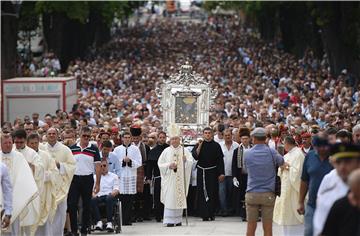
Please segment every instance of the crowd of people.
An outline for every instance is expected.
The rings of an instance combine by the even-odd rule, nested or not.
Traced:
[[[78,78],[78,102],[70,112],[59,110],[42,118],[37,113],[2,124],[1,159],[8,169],[13,190],[13,207],[9,207],[4,195],[5,216],[3,226],[10,226],[13,235],[23,232],[27,234],[62,234],[68,212],[68,232],[78,234],[78,206],[80,195],[82,200],[81,234],[86,234],[90,223],[90,213],[92,209],[95,228],[113,230],[112,210],[116,196],[122,201],[123,225],[154,218],[169,227],[181,225],[182,208],[187,207],[189,215],[199,216],[205,221],[215,220],[215,216],[239,215],[248,222],[247,235],[254,235],[258,219],[262,218],[265,235],[271,235],[273,222],[284,226],[284,234],[291,234],[291,225],[305,225],[305,235],[352,235],[359,219],[359,167],[360,119],[360,86],[345,70],[338,76],[331,76],[326,58],[318,60],[309,49],[301,60],[282,51],[279,43],[269,43],[262,41],[254,30],[244,28],[237,16],[226,17],[212,16],[205,23],[196,23],[157,18],[137,27],[120,29],[111,41],[90,54],[87,60],[76,60],[70,64],[67,74]],[[180,155],[178,135],[163,133],[161,105],[155,90],[186,61],[190,61],[195,71],[203,76],[217,93],[210,115],[210,128],[203,130],[203,141],[183,152],[183,162],[172,163],[171,155]],[[96,203],[106,201],[108,212],[105,227],[100,219]],[[9,184],[2,184],[3,193],[9,193]],[[18,194],[24,187],[28,187],[27,195]],[[178,189],[182,189],[178,196],[168,195]],[[28,182],[17,183],[24,175]],[[281,180],[281,185],[275,178],[278,173]],[[333,222],[340,218],[344,224]],[[275,186],[281,186],[281,191],[276,191]],[[25,165],[23,155],[31,168]],[[40,206],[48,210],[39,212]]]
[[[17,70],[16,75],[19,77],[53,77],[58,75],[61,71],[61,66],[59,58],[52,52],[48,52],[50,53],[45,53],[40,57],[35,57],[29,62],[24,61],[20,61],[17,65]]]

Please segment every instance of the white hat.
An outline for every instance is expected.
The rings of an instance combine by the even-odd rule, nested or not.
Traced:
[[[171,123],[168,127],[168,129],[167,130],[170,138],[175,137],[179,137],[181,133],[181,131],[179,127],[176,123]]]

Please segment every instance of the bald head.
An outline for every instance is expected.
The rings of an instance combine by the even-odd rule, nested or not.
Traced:
[[[50,127],[47,131],[46,136],[47,140],[50,145],[54,145],[57,142],[58,138],[58,131],[57,129],[52,127],[51,129]]]

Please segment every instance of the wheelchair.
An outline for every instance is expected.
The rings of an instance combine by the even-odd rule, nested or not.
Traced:
[[[122,232],[122,206],[119,197],[116,197],[116,203],[114,204],[113,215],[113,222],[112,220],[113,227],[113,231],[108,231],[109,233],[113,233],[114,231],[117,235],[118,234]],[[105,203],[100,203],[99,207],[100,215],[100,220],[104,221],[106,218],[106,207]],[[91,226],[89,226],[88,230],[88,234],[90,234],[94,232],[99,231],[95,229],[95,224],[92,213],[91,212],[90,218]],[[107,225],[103,224],[103,228],[100,232],[107,232],[106,227],[106,226]]]

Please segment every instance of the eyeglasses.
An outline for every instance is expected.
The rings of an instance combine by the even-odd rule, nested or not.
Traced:
[[[82,135],[82,137],[86,138],[90,138],[92,136],[90,135],[84,135],[86,134]]]

